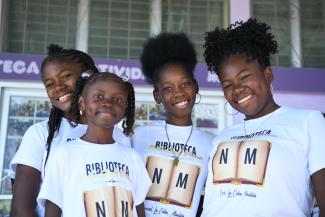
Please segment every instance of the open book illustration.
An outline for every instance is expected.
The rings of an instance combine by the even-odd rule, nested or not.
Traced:
[[[212,161],[213,179],[213,183],[225,183],[230,182],[234,184],[238,184],[243,183],[250,184],[263,185],[266,170],[267,166],[268,158],[271,146],[271,143],[267,141],[255,140],[250,140],[248,141],[232,141],[221,143],[218,147]]]
[[[159,201],[163,203],[169,203],[185,207],[191,207],[193,197],[197,179],[200,173],[200,167],[180,160],[176,166],[173,162],[173,159],[152,156],[147,157],[146,167],[152,182],[151,187],[147,195],[146,199],[149,200]]]
[[[107,186],[84,192],[84,201],[86,213],[86,217],[133,217],[133,203],[132,192],[120,187],[114,186]]]

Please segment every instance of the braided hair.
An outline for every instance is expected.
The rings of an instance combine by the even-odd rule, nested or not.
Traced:
[[[88,87],[100,80],[113,80],[120,83],[125,86],[125,87],[128,92],[127,107],[125,113],[126,119],[122,122],[123,133],[126,135],[130,135],[133,131],[133,125],[135,121],[134,119],[135,107],[135,94],[133,85],[129,82],[124,80],[120,77],[112,73],[106,72],[101,72],[99,73],[90,75],[90,74],[83,73],[81,77],[77,80],[76,87],[72,97],[72,103],[70,111],[69,120],[71,126],[76,127],[80,122],[81,117],[79,107],[79,97],[87,91]]]
[[[142,53],[140,57],[140,61],[142,66],[142,71],[148,83],[153,83],[155,89],[156,89],[155,85],[159,80],[159,73],[166,67],[170,65],[177,65],[182,67],[193,79],[197,85],[193,72],[197,62],[196,52],[193,43],[189,39],[185,33],[166,33],[161,33],[154,37],[148,39],[146,43],[144,44]]]
[[[277,41],[274,40],[275,36],[268,31],[272,28],[265,23],[259,22],[255,18],[250,18],[245,22],[241,21],[231,25],[225,29],[221,29],[217,27],[212,31],[206,33],[204,46],[205,50],[204,55],[209,70],[220,76],[220,68],[224,61],[233,55],[237,55],[246,57],[248,61],[257,60],[261,68],[264,69],[270,65],[271,55],[278,52],[277,47],[278,49]]]
[[[41,67],[41,76],[43,80],[43,75],[45,67],[50,63],[55,61],[64,62],[75,63],[80,64],[83,71],[90,70],[94,73],[97,73],[98,71],[92,58],[87,54],[79,50],[73,49],[65,49],[55,44],[51,44],[48,48],[48,54],[43,61]],[[47,150],[47,154],[45,160],[46,164],[50,151],[51,147],[51,143],[56,133],[60,132],[59,131],[61,120],[64,114],[61,110],[53,106],[52,106],[49,117],[48,125],[49,131],[46,143]]]

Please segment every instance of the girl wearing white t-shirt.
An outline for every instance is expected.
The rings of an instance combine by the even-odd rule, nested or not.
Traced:
[[[42,79],[48,96],[52,105],[49,120],[37,123],[28,128],[24,135],[18,150],[11,162],[11,168],[16,174],[13,189],[13,195],[10,216],[14,217],[29,216],[44,216],[44,210],[37,204],[36,199],[39,192],[44,174],[44,165],[48,158],[50,152],[52,153],[58,146],[66,142],[78,138],[86,132],[87,125],[81,124],[75,128],[71,127],[68,121],[69,116],[68,112],[71,106],[71,96],[75,88],[76,81],[83,71],[89,70],[94,73],[98,72],[93,59],[87,54],[78,50],[72,49],[64,49],[56,45],[50,45],[48,49],[48,55],[42,63],[41,72]],[[114,131],[114,137],[120,138],[121,143],[129,143],[128,138],[118,129]],[[80,123],[85,123],[84,117]]]
[[[273,74],[270,62],[271,55],[276,53],[278,47],[273,35],[270,31],[271,27],[265,23],[250,19],[245,22],[237,22],[227,28],[218,28],[206,34],[205,51],[205,58],[209,69],[218,75],[226,100],[236,110],[245,115],[245,119],[241,123],[228,127],[215,138],[210,156],[209,167],[202,217],[246,216],[279,217],[310,217],[315,197],[320,209],[320,216],[325,216],[325,143],[323,137],[325,130],[325,120],[319,111],[304,109],[298,109],[280,106],[274,100],[272,90]]]
[[[47,166],[46,175],[38,199],[40,203],[45,204],[45,217],[76,216],[80,217],[93,216],[144,216],[143,201],[151,183],[143,163],[137,153],[131,148],[118,144],[113,137],[114,126],[124,118],[123,124],[124,132],[127,136],[131,132],[134,121],[134,110],[135,106],[133,85],[112,73],[100,73],[92,75],[82,73],[83,77],[78,80],[73,98],[73,102],[71,112],[75,113],[73,120],[78,120],[79,114],[85,114],[88,125],[86,133],[78,139],[73,141],[68,144],[60,146],[52,156]],[[79,123],[74,121],[72,123],[76,125]]]
[[[158,107],[162,105],[165,112],[159,111],[150,113],[151,119],[163,119],[153,124],[136,128],[132,140],[132,145],[142,157],[152,181],[152,185],[146,197],[145,203],[146,215],[151,217],[156,216],[164,217],[175,216],[195,217],[197,213],[203,187],[207,174],[208,153],[212,144],[212,135],[202,131],[193,126],[192,117],[192,112],[194,104],[200,102],[199,88],[193,73],[197,61],[194,46],[184,33],[162,33],[154,37],[149,39],[144,46],[143,52],[141,58],[142,70],[147,80],[154,86],[153,95]]]

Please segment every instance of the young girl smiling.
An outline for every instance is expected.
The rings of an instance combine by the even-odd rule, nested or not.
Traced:
[[[134,121],[134,93],[133,86],[128,82],[124,82],[120,77],[110,73],[101,73],[91,76],[85,75],[77,83],[72,110],[73,114],[85,114],[88,125],[86,133],[78,139],[71,142],[67,145],[60,146],[49,163],[43,185],[38,198],[41,203],[45,204],[45,217],[76,216],[80,217],[87,216],[144,216],[143,201],[151,183],[143,163],[137,153],[132,149],[115,142],[113,135],[114,126],[126,117],[123,127],[126,135],[131,132]]]

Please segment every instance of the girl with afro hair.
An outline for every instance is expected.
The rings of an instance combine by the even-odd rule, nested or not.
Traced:
[[[279,216],[284,217],[310,216],[315,195],[320,208],[320,216],[325,216],[325,162],[324,158],[325,144],[322,138],[325,131],[325,121],[320,112],[306,109],[296,109],[278,105],[273,98],[272,89],[273,74],[270,64],[271,55],[277,53],[277,43],[267,24],[252,18],[245,22],[237,22],[225,29],[216,28],[212,31],[206,33],[205,42],[205,59],[210,70],[218,75],[227,102],[236,110],[246,116],[243,122],[227,128],[214,139],[209,162],[209,167],[202,217],[237,216]]]
[[[145,202],[146,216],[181,216],[192,217],[196,216],[204,183],[206,179],[208,158],[213,138],[210,134],[201,131],[193,126],[192,117],[193,106],[200,101],[199,88],[193,72],[197,62],[195,49],[192,43],[184,33],[162,33],[154,37],[148,39],[144,46],[142,54],[140,58],[143,72],[146,78],[153,86],[153,95],[157,105],[163,105],[165,119],[152,124],[136,128],[132,140],[132,144],[142,157],[146,165],[147,170],[152,181],[152,185],[147,195]]]

